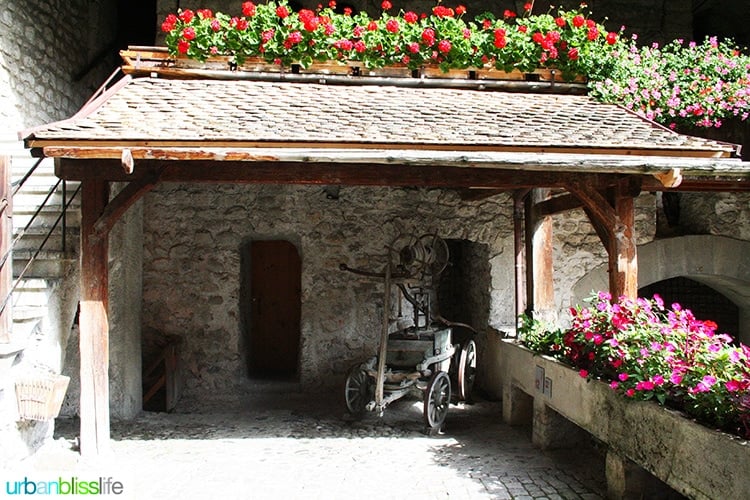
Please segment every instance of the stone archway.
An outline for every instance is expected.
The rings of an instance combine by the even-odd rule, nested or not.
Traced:
[[[721,236],[705,235],[692,235],[653,241],[638,247],[638,283],[641,287],[667,279],[677,277],[687,277],[711,287],[733,301],[739,309],[740,341],[750,345],[750,257],[750,242]],[[572,300],[574,304],[580,303],[594,291],[607,289],[607,265],[601,265],[593,269],[576,283],[573,288]]]

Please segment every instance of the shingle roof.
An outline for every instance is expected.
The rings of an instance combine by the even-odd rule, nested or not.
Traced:
[[[271,144],[326,145],[361,147],[369,145],[409,147],[528,151],[558,151],[562,149],[581,148],[591,152],[599,150],[635,150],[637,155],[646,150],[666,155],[724,156],[735,150],[733,145],[677,134],[617,106],[598,103],[589,96],[517,93],[460,89],[366,85],[340,86],[310,83],[233,80],[184,80],[137,77],[110,95],[91,111],[68,120],[36,129],[28,139],[30,144],[79,143],[83,141],[171,143]]]

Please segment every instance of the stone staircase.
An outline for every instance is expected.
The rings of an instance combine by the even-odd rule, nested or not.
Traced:
[[[59,371],[67,341],[78,304],[80,203],[77,195],[67,210],[65,221],[65,245],[63,245],[63,232],[61,215],[64,202],[62,184],[49,196],[50,189],[59,181],[54,174],[54,163],[48,159],[41,162],[13,198],[13,239],[21,234],[13,249],[13,268],[14,282],[23,273],[22,277],[12,296],[12,341],[26,346],[24,357],[33,362],[46,365],[54,370]],[[12,179],[14,184],[24,177],[37,161],[28,154],[19,141],[0,141],[0,153],[11,157]],[[66,200],[70,200],[79,185],[69,182],[66,186]],[[49,344],[54,343],[53,349],[28,349],[36,344]]]

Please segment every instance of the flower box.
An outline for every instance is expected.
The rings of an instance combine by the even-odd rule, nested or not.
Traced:
[[[41,375],[17,380],[15,384],[19,417],[25,420],[33,420],[44,421],[53,419],[58,416],[70,379],[69,377],[61,375]]]
[[[172,58],[165,48],[156,47],[145,49],[129,49],[120,52],[125,63],[123,70],[127,73],[138,73],[147,74],[154,70],[162,70],[194,73],[198,76],[205,71],[229,71],[328,75],[336,75],[356,77],[453,79],[476,80],[518,81],[556,83],[570,83],[563,80],[561,72],[546,68],[536,70],[530,73],[524,73],[517,70],[510,72],[499,70],[489,66],[482,68],[450,69],[444,72],[438,65],[427,65],[419,69],[414,70],[404,65],[391,65],[379,68],[368,68],[358,61],[317,61],[305,68],[298,64],[287,66],[270,63],[259,57],[248,58],[239,65],[235,64],[230,56],[215,56],[199,61],[181,56]],[[585,83],[585,77],[578,77],[571,83]]]
[[[669,410],[652,402],[630,400],[611,390],[607,384],[599,381],[588,381],[580,376],[577,370],[549,357],[538,355],[510,340],[497,339],[496,351],[502,388],[504,419],[511,423],[519,423],[520,408],[533,408],[534,442],[543,446],[545,434],[559,440],[560,427],[545,429],[551,420],[542,416],[550,410],[586,431],[608,446],[609,452],[630,460],[677,491],[691,498],[750,498],[750,483],[744,479],[750,476],[750,447],[746,441],[734,436],[707,428],[675,411]]]

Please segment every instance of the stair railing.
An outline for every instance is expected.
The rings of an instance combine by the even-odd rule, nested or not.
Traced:
[[[62,200],[60,212],[54,223],[46,233],[42,241],[22,270],[15,279],[6,293],[0,306],[0,318],[4,315],[5,310],[11,300],[12,295],[32,265],[36,261],[49,240],[60,225],[61,227],[61,249],[63,253],[67,252],[67,211],[82,188],[78,185],[72,196],[68,197],[67,186],[67,181],[59,179],[48,191],[43,201],[37,208],[25,226],[17,233],[15,237],[6,248],[2,248],[2,257],[0,257],[0,269],[12,269],[12,254],[19,241],[33,225],[44,209],[51,204],[50,200],[62,185],[61,194]],[[4,198],[1,202],[3,210],[10,210],[9,214],[2,213],[4,217],[12,217],[12,200],[38,168],[44,158],[40,158],[18,181],[12,182],[7,190],[11,195],[11,199]],[[2,161],[0,167],[5,171],[0,178],[10,179],[10,161]],[[0,343],[4,335],[0,333]]]

